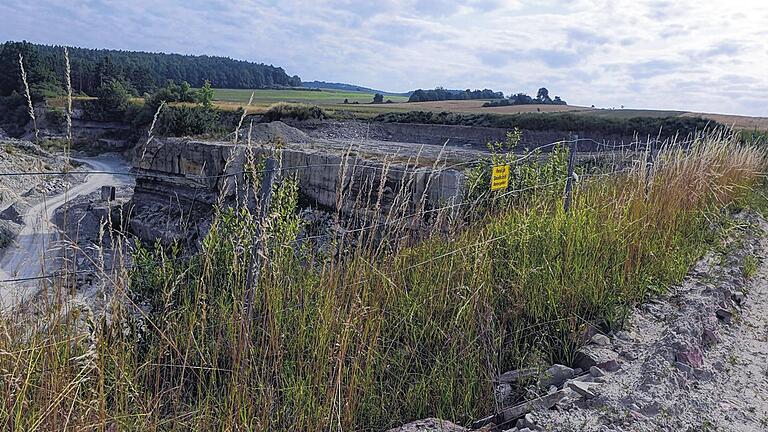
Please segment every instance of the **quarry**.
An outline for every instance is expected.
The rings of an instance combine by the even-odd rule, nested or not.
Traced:
[[[52,298],[47,284],[59,280],[69,287],[68,308],[116,317],[115,299],[127,274],[145,265],[146,247],[180,251],[172,259],[186,259],[210,247],[210,233],[219,231],[221,213],[261,205],[264,179],[271,175],[275,182],[296,182],[296,216],[298,230],[292,249],[336,250],[333,260],[346,262],[374,245],[377,250],[393,237],[430,238],[422,233],[439,229],[450,235],[451,228],[437,228],[447,220],[463,220],[480,201],[469,193],[475,169],[489,167],[498,148],[488,144],[509,141],[509,129],[478,126],[381,123],[354,120],[264,121],[252,116],[236,131],[218,138],[154,136],[151,130],[138,140],[124,124],[73,120],[73,152],[48,151],[33,143],[34,136],[1,139],[3,203],[0,213],[4,250],[1,262],[3,310],[39,314],[41,304]],[[462,426],[433,417],[396,427],[391,432],[466,430],[504,431],[587,430],[682,430],[702,424],[737,425],[751,431],[767,414],[766,405],[748,406],[738,397],[744,379],[755,398],[768,393],[768,382],[754,366],[744,371],[724,363],[723,356],[738,351],[738,362],[758,365],[766,339],[732,323],[733,313],[750,318],[768,299],[764,279],[743,277],[746,257],[762,264],[766,241],[755,234],[767,224],[757,213],[735,215],[740,230],[725,239],[732,252],[705,255],[678,288],[630,313],[629,326],[605,332],[603,326],[579,326],[583,344],[567,364],[543,362],[520,369],[499,370],[493,380],[493,410]],[[584,178],[619,172],[648,164],[653,147],[636,136],[597,135],[584,131],[523,131],[511,154],[514,161],[555,160],[563,149],[579,145],[575,164]],[[159,307],[148,297],[133,293],[128,301],[139,305],[133,319],[142,322]],[[727,395],[729,416],[703,415],[724,409],[716,394]],[[39,132],[53,140],[63,130],[45,127]],[[418,240],[403,245],[418,248]],[[754,270],[762,276],[764,263]],[[267,159],[275,168],[265,169]]]

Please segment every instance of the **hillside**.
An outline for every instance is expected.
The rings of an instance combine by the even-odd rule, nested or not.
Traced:
[[[768,117],[758,117],[695,112],[691,111],[680,111],[641,109],[604,109],[573,105],[513,105],[497,107],[482,107],[486,100],[450,100],[446,101],[399,103],[388,104],[380,109],[392,112],[415,111],[422,111],[439,113],[490,114],[510,115],[528,113],[571,113],[583,116],[619,120],[637,118],[647,118],[696,117],[714,121],[727,126],[731,126],[736,129],[757,130],[761,131],[768,130]]]
[[[302,86],[306,88],[319,89],[339,90],[344,91],[351,92],[374,93],[379,93],[384,95],[397,96],[403,96],[408,97],[413,93],[412,91],[408,92],[400,93],[389,92],[345,83],[340,83],[320,81],[311,81],[307,82],[303,82]]]
[[[140,94],[162,85],[168,80],[186,81],[195,87],[203,86],[205,80],[209,80],[213,86],[223,88],[268,88],[301,86],[301,79],[297,76],[289,76],[281,67],[216,56],[200,56],[146,52],[68,47],[72,71],[72,84],[75,91],[92,95],[103,81],[113,78],[127,80]],[[22,53],[33,78],[38,74],[45,83],[49,92],[62,87],[65,65],[63,47],[59,46],[12,42],[0,44],[0,71],[6,71],[9,76],[18,77],[18,53]],[[14,80],[10,85],[0,85],[0,95],[5,95],[16,89]]]

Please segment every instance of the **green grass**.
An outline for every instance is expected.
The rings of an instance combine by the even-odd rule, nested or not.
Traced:
[[[346,98],[350,103],[357,102],[361,104],[367,104],[372,101],[374,94],[365,92],[357,92],[334,90],[322,90],[318,91],[306,90],[295,90],[261,89],[252,90],[246,89],[214,89],[215,100],[225,102],[247,103],[252,93],[254,94],[254,103],[259,104],[273,104],[279,102],[290,102],[325,105],[328,104],[342,104]],[[385,102],[388,98],[394,102],[405,102],[409,98],[402,96],[385,96]]]
[[[341,118],[349,118],[370,119],[379,114],[390,112],[403,112],[408,110],[400,107],[393,107],[389,104],[371,104],[374,94],[365,92],[357,92],[334,90],[322,90],[318,91],[306,90],[298,90],[258,89],[254,90],[242,89],[215,89],[215,106],[226,111],[232,111],[244,106],[248,103],[253,92],[254,98],[248,111],[256,113],[263,113],[271,106],[278,103],[297,103],[309,105],[317,105],[334,117]],[[384,100],[391,100],[395,102],[406,102],[408,98],[401,96],[385,96]],[[346,98],[349,104],[343,103]]]
[[[750,254],[744,257],[743,268],[743,273],[745,278],[752,278],[756,273],[758,269],[759,261],[754,255]]]

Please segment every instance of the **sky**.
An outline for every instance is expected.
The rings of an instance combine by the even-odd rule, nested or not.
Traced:
[[[573,105],[605,107],[651,108],[768,116],[768,0],[576,0],[570,1],[548,0],[366,0],[126,0],[1,0],[0,5],[0,40],[23,40],[51,44],[99,48],[219,55],[282,66],[289,75],[298,74],[302,79],[350,83],[391,91],[405,91],[420,88],[488,88],[509,93],[525,92],[534,95],[541,85]]]

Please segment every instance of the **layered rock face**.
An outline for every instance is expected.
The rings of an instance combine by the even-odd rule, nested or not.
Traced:
[[[313,138],[323,138],[339,140],[370,140],[439,146],[448,141],[448,147],[457,147],[479,151],[486,151],[488,143],[506,141],[509,128],[436,124],[363,122],[355,120],[338,121],[318,120],[309,120],[305,121],[294,121],[290,124],[304,131]],[[607,148],[596,143],[601,142],[618,144],[635,142],[639,139],[643,141],[647,137],[636,137],[631,134],[614,134],[576,130],[571,131],[561,130],[533,130],[523,129],[519,149],[539,147],[570,138],[574,135],[587,139],[579,142],[579,151],[586,152],[603,151]],[[548,146],[544,151],[551,151]]]
[[[396,204],[398,212],[407,213],[421,207],[430,208],[458,203],[462,197],[465,179],[463,174],[455,170],[433,170],[429,167],[414,168],[403,165],[386,165],[382,160],[385,155],[370,154],[362,155],[335,151],[321,145],[291,144],[279,150],[267,145],[252,147],[221,142],[205,142],[186,139],[154,140],[147,148],[139,147],[136,151],[135,169],[138,174],[133,198],[134,214],[131,220],[132,231],[145,242],[160,239],[164,244],[179,240],[183,243],[199,242],[208,230],[215,204],[232,205],[242,198],[246,189],[251,191],[259,187],[243,174],[248,152],[252,151],[257,160],[273,155],[278,161],[278,177],[294,177],[298,179],[300,197],[303,205],[341,213],[345,217],[368,221],[383,219]]]

